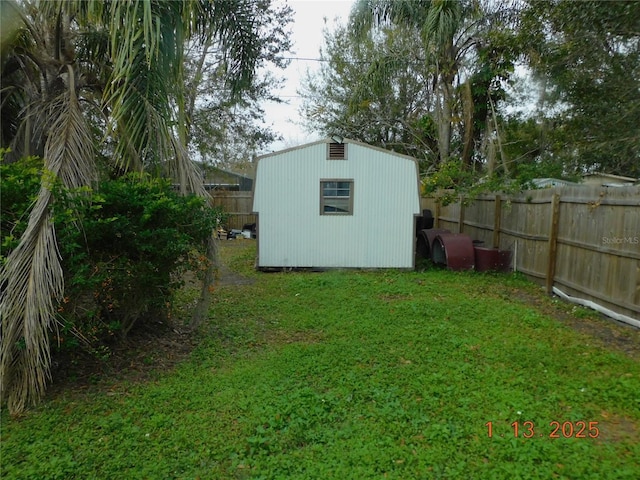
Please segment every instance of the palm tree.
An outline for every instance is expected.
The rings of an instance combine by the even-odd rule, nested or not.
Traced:
[[[57,249],[51,209],[54,198],[50,183],[56,178],[64,187],[73,188],[91,185],[96,176],[96,148],[106,143],[119,169],[145,169],[155,173],[170,174],[180,185],[181,191],[204,194],[197,169],[188,156],[185,145],[187,119],[185,104],[183,66],[185,42],[214,38],[225,55],[229,88],[237,92],[252,79],[260,46],[250,16],[250,0],[178,0],[164,1],[92,0],[22,1],[8,0],[2,2],[3,31],[6,17],[14,20],[12,35],[3,34],[0,99],[3,119],[18,112],[20,121],[2,133],[3,144],[11,136],[11,146],[18,155],[39,154],[44,158],[44,172],[40,192],[30,215],[26,231],[0,271],[0,395],[12,413],[18,413],[41,397],[50,373],[49,330],[54,324],[55,307],[63,293],[63,274]]]
[[[455,95],[455,85],[461,66],[462,58],[475,43],[477,39],[475,35],[482,19],[479,2],[471,0],[409,0],[405,1],[383,0],[359,0],[355,5],[351,15],[352,26],[356,34],[362,34],[374,28],[394,24],[413,29],[419,33],[423,43],[426,69],[432,71],[433,84],[425,87],[433,88],[435,117],[438,128],[438,140],[439,158],[441,162],[449,159],[451,147],[452,123]]]

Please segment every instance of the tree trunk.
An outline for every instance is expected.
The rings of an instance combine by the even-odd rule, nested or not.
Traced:
[[[188,92],[186,113],[186,119],[190,122],[192,121],[195,109],[195,105],[199,87],[202,81],[205,61],[213,42],[212,37],[208,37],[203,45],[201,54],[197,61],[197,65],[193,83],[192,90]],[[188,141],[191,135],[190,127],[187,132],[186,131]]]
[[[508,163],[506,156],[502,147],[501,135],[499,129],[496,112],[494,106],[491,96],[488,96],[491,109],[495,130],[497,143],[498,145],[502,164],[505,175],[508,179],[510,177],[510,173]]]
[[[452,111],[452,95],[453,89],[451,80],[447,78],[442,78],[438,84],[439,97],[436,101],[436,110],[438,126],[438,144],[440,161],[444,162],[448,160],[450,155],[451,125]]]
[[[464,143],[462,155],[462,161],[464,166],[471,167],[471,160],[473,149],[474,138],[473,134],[474,130],[473,117],[474,107],[470,81],[468,79],[464,86],[462,99],[464,115]]]
[[[207,245],[206,254],[209,264],[205,273],[205,277],[202,284],[201,293],[194,311],[189,327],[192,329],[197,329],[208,316],[209,307],[211,302],[211,296],[214,289],[217,274],[219,266],[218,249],[217,240],[212,233],[208,240]]]

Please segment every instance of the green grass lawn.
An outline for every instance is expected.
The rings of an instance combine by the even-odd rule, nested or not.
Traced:
[[[519,478],[640,479],[640,366],[637,356],[624,353],[546,314],[552,303],[521,277],[448,272],[350,271],[262,274],[253,271],[254,242],[245,241],[250,247],[224,247],[230,269],[254,279],[253,284],[217,288],[210,322],[201,329],[201,341],[188,359],[170,371],[159,371],[144,383],[121,381],[56,396],[17,420],[2,414],[1,468],[3,478],[76,479],[279,479],[515,479]],[[518,422],[518,438],[514,438],[514,422]],[[581,308],[573,314],[589,317]],[[521,299],[538,298],[534,305]],[[557,439],[551,436],[558,422]]]

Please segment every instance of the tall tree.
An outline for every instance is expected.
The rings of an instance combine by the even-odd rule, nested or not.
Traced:
[[[101,149],[111,157],[120,169],[146,169],[157,173],[166,172],[176,179],[183,192],[203,192],[199,172],[187,155],[184,80],[184,50],[186,42],[214,38],[224,60],[226,83],[234,95],[251,83],[260,46],[251,16],[250,0],[230,0],[223,2],[200,0],[178,1],[74,0],[14,2],[2,1],[2,20],[12,15],[14,31],[8,46],[3,37],[1,75],[2,119],[17,113],[18,120],[6,128],[3,121],[3,146],[10,145],[21,155],[33,153],[44,156],[45,168],[40,193],[30,214],[26,231],[0,271],[0,315],[1,319],[0,390],[11,412],[16,413],[40,397],[45,387],[50,365],[48,331],[54,323],[55,306],[63,291],[63,279],[51,217],[52,181],[58,181],[68,189],[90,185],[96,176],[96,150]]]
[[[233,95],[231,90],[225,87],[224,58],[213,38],[208,38],[203,42],[191,43],[187,52],[186,72],[187,82],[187,99],[188,145],[191,152],[207,163],[240,168],[260,150],[278,138],[277,134],[265,123],[263,101],[278,102],[282,101],[273,93],[281,82],[272,72],[272,67],[283,69],[291,62],[283,55],[292,47],[288,28],[293,18],[291,9],[288,5],[276,4],[271,0],[254,0],[250,5],[252,12],[251,17],[258,35],[261,48],[256,62],[257,72],[251,85],[241,91],[239,95]]]
[[[438,152],[440,161],[446,161],[450,157],[455,86],[463,57],[476,41],[475,32],[483,18],[477,2],[473,1],[445,0],[422,0],[395,2],[391,0],[360,0],[355,6],[351,19],[354,32],[359,35],[381,25],[395,24],[413,29],[418,32],[423,43],[424,59],[426,65],[432,73],[435,116],[438,135]]]
[[[554,127],[545,129],[549,138],[547,155],[564,164],[568,173],[599,170],[611,173],[636,177],[640,176],[640,138],[637,133],[640,122],[640,2],[623,0],[601,1],[537,0],[528,2],[521,21],[521,41],[529,64],[536,74],[541,86],[541,118]]]
[[[452,159],[459,161],[468,169],[483,162],[489,145],[499,137],[496,133],[498,102],[505,96],[502,84],[511,74],[517,51],[509,46],[509,37],[501,31],[511,28],[510,17],[516,11],[511,4],[478,1],[416,0],[397,2],[385,0],[363,0],[356,3],[350,17],[349,25],[326,37],[327,63],[321,68],[319,76],[307,79],[304,94],[307,98],[305,109],[311,127],[336,130],[340,125],[359,126],[374,143],[397,149],[397,145],[376,138],[376,128],[384,138],[387,130],[404,135],[401,141],[405,152],[428,160],[425,165],[427,169]],[[385,122],[376,121],[372,107],[377,107],[378,116]]]
[[[338,26],[331,32],[325,29],[325,44],[321,52],[322,62],[320,70],[316,75],[307,74],[300,92],[304,99],[302,110],[308,128],[322,132],[326,136],[337,134],[414,156],[422,160],[425,169],[435,161],[437,149],[436,135],[429,117],[433,102],[433,95],[423,86],[428,79],[423,76],[420,62],[415,59],[422,57],[421,45],[412,30],[399,28],[382,30],[375,38],[371,36],[355,41],[349,26]],[[385,75],[375,75],[378,70],[385,70]]]

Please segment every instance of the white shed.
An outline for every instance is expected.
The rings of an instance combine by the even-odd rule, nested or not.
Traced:
[[[416,159],[351,140],[344,139],[342,143],[324,140],[258,157],[254,190],[253,209],[257,216],[258,268],[284,267],[303,268],[351,267],[360,268],[412,268],[414,263],[415,216],[420,215],[419,178]]]

